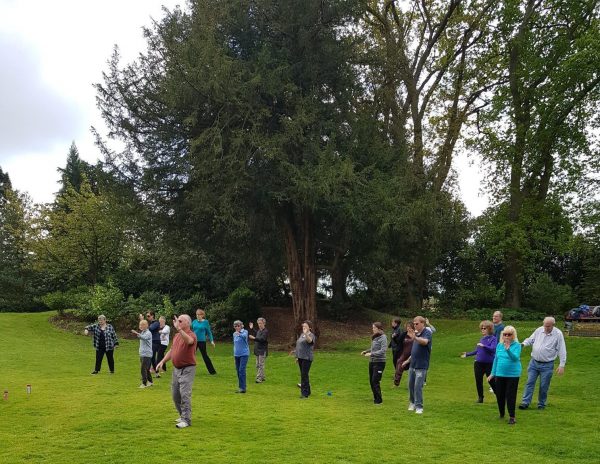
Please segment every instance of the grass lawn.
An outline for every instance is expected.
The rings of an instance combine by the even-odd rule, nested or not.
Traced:
[[[430,371],[424,393],[425,412],[422,417],[407,411],[406,375],[398,389],[393,387],[391,365],[387,366],[382,384],[384,403],[380,407],[373,405],[368,380],[368,360],[357,353],[369,347],[369,336],[339,345],[335,351],[317,351],[311,372],[312,398],[299,401],[297,365],[286,353],[270,353],[266,366],[267,382],[259,385],[253,384],[254,368],[252,356],[248,368],[248,394],[235,395],[236,381],[231,343],[221,343],[210,352],[219,375],[209,377],[204,366],[199,364],[193,394],[193,427],[181,430],[174,428],[176,413],[170,398],[170,377],[157,379],[153,388],[139,390],[138,342],[125,340],[116,351],[116,375],[108,375],[105,359],[101,374],[92,377],[94,354],[92,339],[55,330],[47,321],[51,314],[0,314],[0,390],[9,390],[8,401],[0,400],[0,463],[170,463],[174,462],[247,463],[358,463],[413,462],[482,463],[508,460],[514,463],[598,462],[600,451],[600,339],[567,338],[568,361],[564,377],[553,376],[547,410],[517,411],[516,427],[499,420],[494,395],[487,392],[484,404],[477,404],[472,370],[473,358],[460,359],[458,353],[471,350],[479,339],[478,322],[437,320]],[[521,341],[540,323],[530,322],[515,324]],[[522,359],[524,370],[519,387],[518,402],[523,389],[530,349],[524,349]],[[32,395],[25,394],[27,383],[32,384]]]

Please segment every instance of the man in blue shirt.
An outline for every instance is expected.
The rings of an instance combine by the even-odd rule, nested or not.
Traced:
[[[413,344],[410,358],[404,362],[404,365],[410,362],[409,375],[409,405],[408,410],[417,412],[415,414],[423,414],[423,387],[426,377],[430,359],[432,339],[432,331],[426,328],[426,319],[420,316],[416,316],[413,321],[414,329],[408,327],[407,336],[413,340]]]

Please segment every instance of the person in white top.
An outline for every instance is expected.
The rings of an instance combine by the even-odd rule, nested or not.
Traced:
[[[159,327],[160,341],[160,347],[159,347],[157,359],[160,360],[164,359],[165,352],[169,344],[170,338],[170,327],[166,323],[166,319],[163,315],[159,319],[160,329]],[[166,362],[162,367],[162,372],[166,372]],[[160,377],[160,372],[156,372],[156,377]]]
[[[552,317],[546,317],[543,322],[543,326],[535,330],[532,335],[523,341],[522,346],[532,346],[531,359],[528,368],[528,378],[519,408],[523,410],[528,408],[532,400],[533,393],[538,376],[540,377],[540,382],[538,398],[538,409],[543,410],[546,406],[547,395],[554,369],[554,362],[557,357],[559,358],[559,365],[556,369],[557,375],[562,375],[566,364],[567,354],[563,333],[555,327],[555,319]]]

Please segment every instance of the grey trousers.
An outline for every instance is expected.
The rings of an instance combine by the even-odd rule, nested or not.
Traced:
[[[256,370],[257,368],[256,379],[257,381],[261,382],[265,380],[264,369],[265,362],[266,358],[266,355],[256,355]]]
[[[192,388],[195,376],[196,366],[188,366],[180,369],[173,366],[172,381],[171,388],[173,401],[176,408],[180,415],[181,419],[191,425],[191,404]]]

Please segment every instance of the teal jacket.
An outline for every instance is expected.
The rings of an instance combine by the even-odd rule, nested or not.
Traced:
[[[205,319],[202,321],[198,321],[197,319],[192,322],[192,329],[196,335],[197,341],[202,342],[206,342],[207,338],[212,344],[213,340],[213,337],[210,326],[209,322]]]
[[[496,353],[491,374],[495,377],[520,377],[522,369],[520,358],[521,350],[521,345],[518,341],[513,340],[508,350],[505,348],[503,343],[499,343],[496,347]]]

